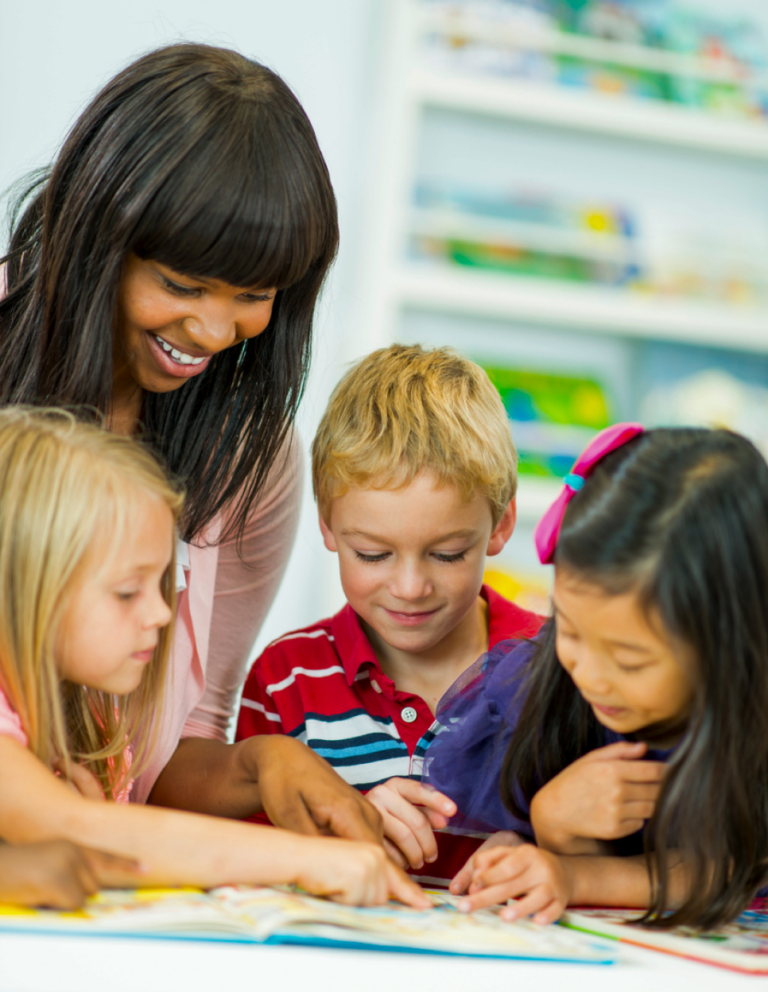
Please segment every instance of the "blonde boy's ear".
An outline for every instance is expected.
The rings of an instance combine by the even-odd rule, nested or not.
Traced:
[[[515,527],[517,514],[516,509],[516,499],[513,497],[507,506],[502,517],[491,535],[486,553],[487,557],[497,555],[501,552],[512,535]]]
[[[323,518],[322,513],[318,511],[319,524],[325,546],[329,551],[338,552],[338,548],[333,533]]]

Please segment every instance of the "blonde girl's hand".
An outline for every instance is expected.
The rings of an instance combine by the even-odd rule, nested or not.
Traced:
[[[475,855],[475,870],[469,888],[469,895],[460,901],[458,908],[465,913],[510,900],[516,901],[502,909],[500,914],[503,919],[510,921],[532,915],[534,923],[547,924],[557,920],[570,902],[574,884],[567,861],[554,854],[530,844],[524,844],[514,847],[501,846]]]
[[[69,778],[65,778],[65,767],[63,762],[57,758],[52,764],[53,772],[64,781],[75,791],[84,798],[96,801],[104,801],[105,797],[98,781],[90,771],[82,765],[73,762],[70,766]]]
[[[302,866],[295,879],[298,885],[316,895],[325,896],[343,904],[366,906],[383,905],[391,898],[418,909],[427,909],[433,904],[417,884],[410,879],[388,857],[383,848],[376,845],[333,838],[321,839],[297,839],[301,844]]]
[[[526,843],[521,836],[511,831],[500,831],[493,834],[484,841],[473,854],[452,880],[449,886],[449,891],[455,895],[460,895],[466,892],[472,880],[475,869],[476,858],[480,853],[499,846],[513,847]]]
[[[641,742],[618,742],[589,752],[568,766],[538,791],[531,802],[531,821],[538,846],[562,854],[597,854],[601,849],[600,841],[615,840],[636,833],[653,814],[667,768],[665,763],[641,760],[648,746]]]
[[[68,841],[57,840],[37,843],[16,845],[0,844],[0,901],[31,906],[42,906],[65,910],[77,909],[102,886],[136,886],[144,873],[135,861],[80,847]]]
[[[365,796],[381,815],[384,827],[384,847],[394,862],[401,867],[421,868],[425,862],[430,863],[436,860],[438,852],[437,842],[432,829],[443,829],[457,810],[456,805],[449,797],[414,780],[395,777],[371,789]]]

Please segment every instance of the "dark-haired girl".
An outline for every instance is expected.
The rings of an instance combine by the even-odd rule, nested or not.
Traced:
[[[455,800],[468,827],[514,833],[496,833],[452,882],[453,892],[467,892],[466,910],[514,898],[502,912],[508,919],[530,914],[543,923],[556,919],[568,903],[641,907],[646,923],[710,928],[734,918],[768,880],[768,466],[753,445],[741,436],[722,430],[685,429],[644,431],[639,425],[618,425],[600,434],[576,463],[561,494],[536,529],[540,560],[555,563],[554,617],[536,642],[501,645],[481,662],[460,693],[437,711],[446,728],[430,749],[429,781]]]
[[[339,241],[335,201],[327,170],[311,125],[294,95],[276,74],[234,52],[200,45],[176,45],[152,52],[129,66],[104,87],[75,123],[54,165],[23,194],[12,217],[10,247],[4,263],[5,296],[0,302],[0,402],[66,406],[101,415],[112,430],[143,437],[187,491],[179,557],[179,599],[168,710],[163,715],[162,745],[132,798],[240,817],[264,809],[279,824],[308,831],[329,830],[368,839],[380,836],[376,814],[309,750],[286,737],[227,747],[226,731],[251,647],[276,590],[295,534],[300,484],[292,425],[308,369],[314,307]],[[224,765],[239,787],[217,792],[218,770]]]

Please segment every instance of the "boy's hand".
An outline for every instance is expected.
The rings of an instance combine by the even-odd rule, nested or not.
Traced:
[[[613,840],[631,835],[642,828],[645,821],[652,816],[667,767],[664,763],[640,760],[647,750],[646,743],[619,742],[590,752],[568,766],[537,792],[531,803],[531,821],[539,847],[565,854],[595,854],[599,849],[598,841]]]
[[[483,842],[451,881],[449,888],[450,892],[455,895],[460,895],[466,892],[471,882],[475,871],[476,857],[482,852],[500,846],[513,847],[527,843],[517,833],[510,831],[500,831],[493,834]]]
[[[383,843],[383,828],[380,814],[363,795],[343,780],[326,761],[304,744],[286,735],[251,737],[248,742],[259,747],[258,770],[258,784],[262,808],[274,825],[303,834],[335,836],[377,844]]]
[[[393,864],[380,846],[339,840],[325,840],[301,844],[301,865],[295,880],[301,887],[314,894],[325,896],[343,904],[367,906],[384,904],[391,898],[418,909],[429,909],[433,904],[419,886],[405,875],[402,870]]]
[[[0,901],[30,906],[43,906],[66,910],[77,909],[102,886],[136,886],[144,873],[135,861],[83,848],[64,840],[38,843],[18,845],[0,844]]]
[[[442,829],[457,811],[456,804],[445,795],[416,781],[395,777],[375,787],[367,793],[367,798],[381,814],[384,826],[384,847],[394,862],[402,867],[421,868],[425,862],[430,863],[436,860],[438,851],[433,829]]]
[[[510,921],[532,915],[535,923],[552,923],[561,916],[571,899],[574,884],[567,860],[530,844],[523,844],[515,847],[501,846],[475,854],[475,869],[469,889],[469,895],[458,904],[459,911],[468,912],[512,899],[516,901],[502,909],[500,915]]]

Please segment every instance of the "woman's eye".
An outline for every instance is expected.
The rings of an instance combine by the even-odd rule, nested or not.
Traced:
[[[261,293],[246,293],[240,294],[240,299],[247,303],[262,303],[269,302],[274,298],[274,294],[270,292],[265,292]]]
[[[459,562],[464,560],[466,556],[466,551],[459,552],[450,554],[446,553],[435,553],[435,556],[438,561],[449,563]]]
[[[168,290],[176,295],[183,296],[193,296],[198,293],[198,289],[193,287],[184,286],[180,284],[176,283],[164,276],[163,277],[163,283]]]
[[[367,563],[373,563],[382,561],[387,557],[388,553],[384,552],[376,554],[368,555],[358,551],[354,551],[356,558]]]

